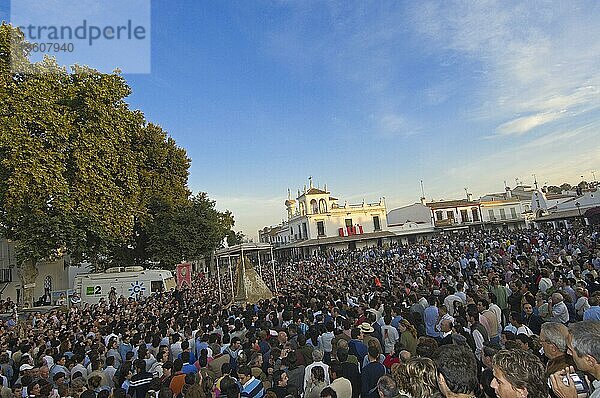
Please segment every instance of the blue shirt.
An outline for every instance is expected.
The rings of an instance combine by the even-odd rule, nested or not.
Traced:
[[[583,316],[583,320],[593,320],[600,321],[600,306],[591,306],[589,309],[584,312]]]
[[[424,319],[426,328],[426,332],[427,336],[434,337],[439,337],[440,333],[435,330],[438,318],[438,308],[434,306],[430,306],[425,309],[424,314]]]
[[[188,363],[186,365],[185,363],[182,369],[182,373],[187,374],[191,373],[195,373],[197,372],[197,368],[192,364]]]

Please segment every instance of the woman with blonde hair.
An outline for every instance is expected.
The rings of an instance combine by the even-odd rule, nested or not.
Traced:
[[[435,364],[430,358],[420,357],[412,358],[406,363],[404,370],[404,377],[400,377],[406,381],[399,388],[407,393],[411,398],[442,398],[442,395],[439,389],[437,381],[437,372]]]

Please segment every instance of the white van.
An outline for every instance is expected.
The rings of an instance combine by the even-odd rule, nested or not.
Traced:
[[[135,266],[130,267],[115,267],[107,269],[105,272],[101,273],[80,274],[75,277],[74,284],[74,291],[78,293],[82,303],[97,304],[103,297],[108,303],[108,296],[112,287],[115,287],[116,291],[117,297],[123,296],[127,298],[133,298],[137,300],[141,296],[148,296],[153,293],[161,290],[168,291],[175,288],[176,282],[171,271],[165,270],[144,269],[143,267]]]

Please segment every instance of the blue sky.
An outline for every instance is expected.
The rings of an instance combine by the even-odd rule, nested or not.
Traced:
[[[534,172],[541,183],[557,184],[592,179],[592,170],[600,177],[600,5],[596,2],[420,1],[206,1],[152,1],[151,74],[125,74],[134,91],[129,103],[170,133],[192,158],[190,188],[208,192],[220,209],[230,209],[235,215],[237,227],[253,238],[258,228],[279,222],[285,215],[284,202],[288,187],[294,192],[311,176],[320,185],[326,183],[335,196],[351,202],[374,201],[384,195],[389,209],[419,201],[421,178],[428,199],[450,199],[464,196],[464,186],[476,196],[502,191],[504,181],[514,187],[516,178],[532,184]]]

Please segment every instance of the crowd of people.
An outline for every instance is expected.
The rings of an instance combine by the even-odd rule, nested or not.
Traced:
[[[320,253],[309,258],[281,260],[274,266],[260,270],[266,283],[277,281],[278,295],[270,300],[230,306],[231,293],[221,288],[231,283],[226,271],[216,275],[198,275],[189,288],[157,293],[137,301],[117,296],[93,306],[83,304],[32,315],[26,320],[7,319],[0,328],[0,397],[147,398],[193,397],[238,398],[394,398],[398,397],[493,398],[600,397],[600,233],[587,228],[442,233],[417,243]]]

